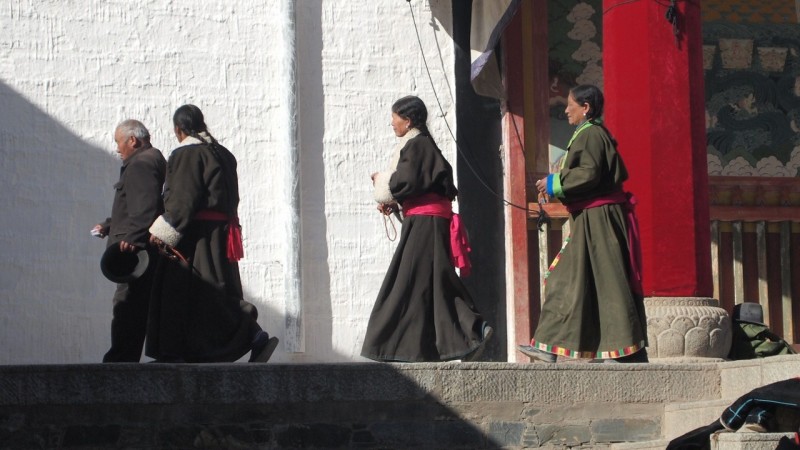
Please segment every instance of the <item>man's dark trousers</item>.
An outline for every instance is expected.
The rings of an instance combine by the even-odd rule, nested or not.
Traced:
[[[113,316],[111,326],[111,347],[104,356],[103,362],[139,362],[141,357],[145,338],[149,304],[151,293],[153,273],[158,259],[158,254],[154,250],[148,249],[149,255],[149,264],[147,269],[141,277],[128,283],[119,283],[113,298]]]

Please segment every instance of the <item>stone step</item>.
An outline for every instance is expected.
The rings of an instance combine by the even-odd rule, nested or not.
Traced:
[[[766,433],[744,432],[720,432],[713,434],[710,438],[711,450],[774,450],[782,438],[794,439],[794,433]],[[617,443],[609,445],[609,450],[663,450],[670,443],[669,439],[627,443]]]
[[[741,361],[732,361],[719,364],[720,372],[720,394],[717,400],[705,400],[694,402],[676,402],[665,406],[664,416],[662,426],[662,436],[668,439],[672,439],[694,429],[707,425],[718,419],[724,410],[738,398],[756,388],[772,383],[795,377],[800,373],[800,355],[786,355]]]
[[[139,449],[212,447],[219,448],[326,448],[509,449],[565,447],[635,449],[664,448],[669,439],[714,420],[730,402],[722,400],[720,384],[726,383],[733,394],[735,379],[771,381],[776,377],[761,368],[769,365],[783,377],[787,369],[775,366],[771,360],[748,363],[554,364],[462,363],[380,364],[152,364],[0,366],[0,449],[67,448],[78,450],[105,448],[135,448]],[[798,359],[781,361],[790,368],[797,367]]]
[[[724,411],[736,399],[683,403],[665,406],[665,415],[662,425],[665,437],[671,440],[697,428],[716,422]],[[712,436],[712,444],[716,438],[719,442],[719,449],[774,449],[777,442],[787,433],[756,433],[743,427],[736,432],[721,431]],[[776,408],[773,412],[776,416],[771,425],[780,430],[791,430],[796,428],[800,422],[800,413],[794,408]],[[793,437],[793,432],[787,434]]]
[[[464,363],[366,364],[196,364],[139,364],[48,366],[0,366],[0,449],[36,448],[40,441],[48,448],[191,448],[201,444],[207,447],[276,448],[328,448],[507,449],[568,447],[607,448],[613,443],[659,440],[665,404],[702,399],[712,401],[719,398],[719,367],[715,364],[553,364]]]
[[[638,442],[622,443],[615,443],[610,445],[609,450],[664,450],[667,445],[669,444],[669,440],[663,439],[661,440],[655,440]]]
[[[676,403],[665,406],[663,423],[662,424],[662,436],[670,440],[675,438],[695,429],[709,424],[719,419],[722,413],[735,399],[725,400],[707,400],[695,402]]]
[[[720,398],[725,399],[731,398],[735,399],[759,387],[772,383],[796,377],[800,374],[800,355],[784,355],[740,361],[733,361],[720,364]]]
[[[790,439],[794,439],[796,433],[767,433],[745,432],[721,432],[711,435],[711,450],[774,450],[785,436]]]

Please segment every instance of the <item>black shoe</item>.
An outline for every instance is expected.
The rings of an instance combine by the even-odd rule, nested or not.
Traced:
[[[278,338],[274,337],[270,338],[266,332],[260,331],[254,340],[251,350],[250,357],[248,362],[265,363],[269,360],[277,347],[279,342]]]
[[[537,360],[548,363],[555,363],[557,359],[556,355],[542,351],[530,345],[518,345],[517,350]]]
[[[482,354],[485,349],[486,343],[493,335],[493,329],[489,324],[484,324],[482,331],[482,341],[480,345],[471,353],[462,358],[462,361],[474,361],[478,359]]]
[[[770,412],[764,408],[756,407],[751,410],[745,420],[744,427],[755,432],[768,432],[769,428],[768,423],[772,416]]]
[[[774,450],[800,450],[800,430],[792,437],[784,436],[779,440],[778,445]]]

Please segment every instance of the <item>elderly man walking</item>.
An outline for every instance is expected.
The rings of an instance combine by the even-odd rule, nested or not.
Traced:
[[[114,303],[111,327],[111,347],[103,358],[103,362],[140,362],[145,336],[152,279],[157,253],[147,245],[150,235],[148,228],[163,211],[162,191],[166,173],[166,162],[160,150],[151,146],[149,132],[141,122],[134,120],[125,120],[116,127],[114,137],[122,163],[119,181],[114,185],[115,195],[110,218],[94,227],[93,232],[100,237],[109,236],[108,247],[119,246],[119,251],[133,253],[144,251],[151,253],[147,268],[141,276],[128,282],[118,283],[113,299]]]

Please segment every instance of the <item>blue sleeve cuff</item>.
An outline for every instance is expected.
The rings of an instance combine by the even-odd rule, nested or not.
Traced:
[[[550,196],[554,196],[558,198],[563,198],[564,196],[563,188],[561,184],[560,173],[556,173],[548,175],[547,180],[547,194]]]

